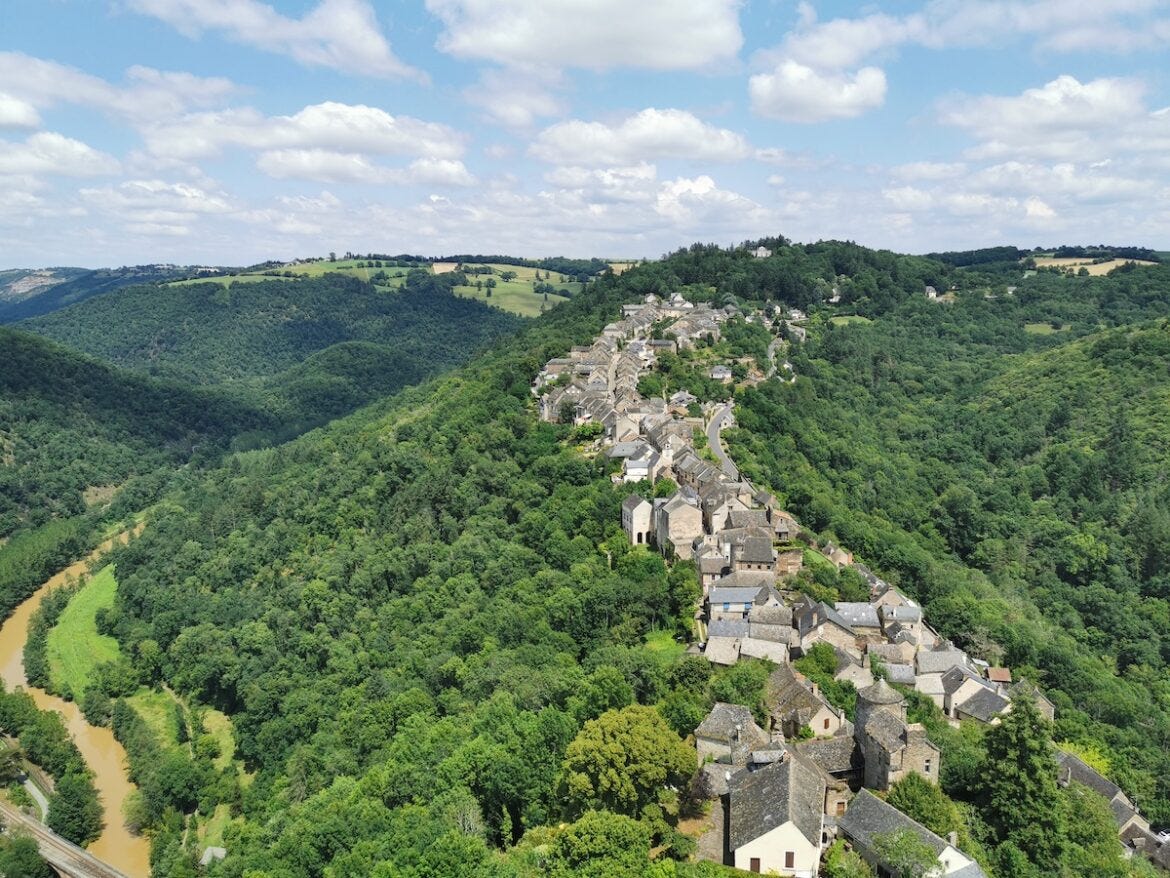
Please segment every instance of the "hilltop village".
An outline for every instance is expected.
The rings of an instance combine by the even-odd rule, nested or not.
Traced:
[[[549,361],[532,386],[542,419],[597,430],[595,449],[615,462],[614,482],[653,485],[652,500],[633,492],[621,506],[622,528],[632,545],[654,547],[669,560],[694,561],[702,586],[690,650],[723,667],[746,659],[766,660],[773,665],[766,687],[767,720],[762,726],[747,705],[717,703],[694,732],[698,771],[692,787],[712,802],[710,827],[699,841],[699,856],[746,871],[815,877],[825,848],[839,838],[884,872],[894,874],[880,839],[909,832],[936,855],[936,875],[971,878],[985,874],[954,838],[942,838],[876,796],[912,773],[937,785],[942,756],[922,725],[907,721],[906,691],[931,699],[955,728],[965,721],[996,725],[1022,696],[1052,721],[1055,706],[1035,685],[962,651],[930,627],[919,603],[854,559],[849,551],[806,531],[773,495],[744,479],[723,449],[718,432],[733,423],[733,403],[699,399],[685,390],[648,399],[638,391],[643,378],[654,373],[662,356],[710,349],[731,320],[757,322],[778,335],[768,348],[768,363],[740,372],[744,385],[773,377],[795,382],[791,364],[774,362],[790,339],[803,340],[805,315],[797,311],[745,314],[734,304],[719,309],[674,295],[666,301],[652,295],[631,305],[591,343]],[[1059,752],[1059,780],[1084,784],[1107,800],[1126,850],[1142,853],[1164,867],[1170,864],[1170,845],[1154,833],[1123,791],[1076,756]],[[817,601],[802,592],[797,578],[810,562],[854,571],[868,592],[868,600]],[[809,655],[829,664],[834,682],[852,684],[857,696],[852,718],[792,663]],[[735,380],[733,363],[703,363],[711,380],[728,386]]]

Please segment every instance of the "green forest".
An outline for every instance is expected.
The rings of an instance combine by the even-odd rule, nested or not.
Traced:
[[[529,385],[546,361],[588,341],[629,302],[681,290],[693,300],[807,310],[807,340],[787,351],[798,378],[735,391],[738,428],[726,434],[735,461],[813,530],[850,548],[866,564],[922,601],[931,620],[966,650],[1038,681],[1058,707],[1053,729],[1022,707],[1002,733],[955,732],[920,700],[910,706],[944,752],[942,798],[911,788],[897,791],[901,808],[965,838],[990,875],[1146,875],[1143,863],[1122,861],[1115,831],[1096,804],[1056,790],[1050,738],[1096,754],[1154,824],[1170,824],[1170,488],[1166,484],[1170,381],[1170,268],[1159,266],[1102,277],[1008,276],[989,259],[941,261],[828,242],[800,246],[773,237],[771,259],[700,244],[598,281],[539,319],[525,322],[457,298],[420,274],[399,293],[382,293],[351,279],[136,289],[100,297],[27,326],[110,362],[106,384],[136,380],[149,444],[168,429],[209,436],[220,450],[155,485],[144,531],[110,558],[117,566],[117,599],[96,620],[127,657],[77,697],[122,740],[146,795],[137,820],[151,836],[155,875],[201,875],[191,820],[228,806],[227,858],[202,872],[214,876],[718,876],[723,867],[689,862],[695,843],[682,829],[698,807],[686,793],[695,751],[685,740],[716,700],[759,706],[769,665],[749,661],[721,671],[682,651],[700,588],[696,568],[630,546],[619,526],[623,487],[611,484],[607,462],[582,455],[571,428],[537,421]],[[216,765],[214,750],[164,751],[122,696],[165,684],[186,700],[230,715],[242,773]],[[240,440],[310,420],[313,412],[343,417],[280,445]],[[201,421],[182,422],[183,406],[150,407],[151,394],[182,382]],[[743,324],[722,344],[758,358],[767,340]],[[715,392],[674,362],[663,383]],[[63,391],[52,382],[24,388],[30,407]],[[836,575],[818,577],[818,596],[857,586]],[[1025,832],[1006,803],[1016,790],[1031,821]],[[1014,775],[1021,739],[1041,755]],[[927,301],[924,286],[954,292],[954,302]],[[85,473],[50,497],[95,484]],[[841,313],[869,318],[841,325],[828,319]]]

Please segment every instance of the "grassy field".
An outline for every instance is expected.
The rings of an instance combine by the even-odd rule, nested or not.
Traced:
[[[872,320],[866,317],[858,315],[838,315],[830,318],[830,323],[834,325],[865,324],[872,323]]]
[[[1056,267],[1072,270],[1075,275],[1082,266],[1092,276],[1101,276],[1128,262],[1132,262],[1140,266],[1148,266],[1157,264],[1149,261],[1126,259],[1114,259],[1104,262],[1094,264],[1092,259],[1080,257],[1067,257],[1061,258],[1046,256],[1038,256],[1033,258],[1037,267]]]
[[[661,656],[672,663],[685,652],[686,645],[675,640],[673,632],[666,630],[656,630],[645,634],[646,646],[648,650]]]
[[[214,737],[219,744],[220,754],[215,761],[216,767],[222,769],[228,766],[233,760],[235,747],[231,721],[223,712],[209,708],[205,708],[202,715],[203,725],[206,732]]]
[[[342,274],[352,276],[364,281],[373,282],[373,277],[380,271],[385,272],[388,278],[375,282],[378,287],[392,289],[401,286],[409,269],[399,267],[369,268],[364,264],[369,260],[337,260],[317,262],[286,264],[275,270],[281,274],[250,273],[210,276],[173,282],[167,286],[180,286],[211,282],[226,286],[236,283],[252,283],[270,280],[293,280],[297,277],[319,277],[327,273]],[[285,272],[292,273],[295,277],[286,276]]]
[[[51,678],[58,690],[65,686],[76,696],[80,696],[89,683],[93,668],[99,664],[116,659],[121,653],[116,639],[98,633],[95,622],[98,609],[112,606],[117,586],[113,565],[101,569],[70,601],[58,622],[48,635],[47,646]]]
[[[496,264],[491,264],[492,274],[467,275],[470,284],[454,288],[455,295],[477,299],[495,307],[526,317],[534,317],[540,314],[545,303],[543,295],[534,293],[533,288],[538,270],[543,283],[550,272],[527,267]],[[558,289],[565,289],[572,293],[578,292],[582,285],[578,283],[559,280],[564,276],[554,273],[546,280]],[[495,280],[497,285],[492,291],[492,295],[488,298],[486,289],[475,288],[476,281],[485,282],[490,277]],[[549,294],[547,304],[549,308],[566,300],[563,296]],[[503,272],[514,272],[517,277],[508,281],[502,280],[500,276]]]
[[[1037,335],[1050,335],[1060,331],[1064,331],[1070,328],[1069,324],[1062,324],[1059,329],[1053,327],[1050,323],[1045,322],[1043,323],[1028,323],[1023,326],[1027,333]]]
[[[812,548],[804,548],[803,553],[804,565],[811,569],[821,567],[836,570],[836,565],[817,550]]]
[[[178,745],[177,726],[175,716],[174,699],[168,692],[142,689],[138,693],[126,699],[148,725],[159,744],[168,749]]]
[[[260,274],[240,274],[238,275],[224,275],[210,276],[171,282],[165,286],[188,286],[207,283],[215,283],[227,288],[236,283],[252,283],[275,280],[293,280],[293,278]]]

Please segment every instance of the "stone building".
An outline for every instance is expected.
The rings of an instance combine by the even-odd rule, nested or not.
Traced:
[[[866,787],[883,790],[912,772],[917,773],[934,783],[938,782],[940,763],[940,749],[927,739],[925,728],[920,724],[907,725],[904,697],[881,678],[877,683],[858,692],[855,719],[854,734],[864,762],[864,783]]]

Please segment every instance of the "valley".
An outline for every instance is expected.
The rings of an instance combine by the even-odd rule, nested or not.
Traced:
[[[33,689],[36,706],[61,711],[95,779],[107,826],[90,850],[129,874],[197,875],[355,876],[372,874],[565,875],[596,867],[620,875],[717,876],[784,853],[729,842],[776,782],[819,795],[817,832],[804,832],[824,875],[871,842],[866,820],[891,819],[961,855],[971,874],[1043,874],[1152,875],[1161,850],[1155,831],[1170,821],[1166,561],[1165,410],[1170,290],[1161,264],[1087,277],[1024,273],[1017,260],[956,265],[833,242],[802,246],[774,239],[734,248],[699,245],[594,278],[530,320],[461,297],[462,280],[492,277],[530,289],[556,270],[451,257],[464,271],[408,271],[384,286],[322,266],[318,277],[128,287],[22,324],[2,338],[37,368],[7,379],[7,397],[36,414],[2,422],[20,472],[38,424],[42,473],[71,449],[76,474],[40,497],[80,498],[37,520],[16,516],[1,558],[70,525],[69,552],[139,515],[142,533],[109,551],[88,582],[27,633],[43,591],[12,575],[14,613],[1,631],[7,689],[23,683],[25,641],[42,655],[49,690]],[[1042,846],[995,808],[993,781],[1012,753],[1002,728],[1029,737],[1052,758],[1033,820],[1060,812]],[[903,744],[924,757],[871,781],[872,756],[895,718]],[[135,470],[96,469],[97,449],[158,448],[169,430],[174,448]],[[1075,783],[1117,790],[1132,812],[1121,825]],[[81,445],[57,412],[85,412],[101,445]],[[852,741],[867,754],[864,766],[832,766],[831,752]],[[138,835],[107,841],[126,796]],[[108,737],[127,752],[125,767],[91,743]],[[954,669],[961,695],[930,688]],[[128,427],[109,434],[109,411]]]

